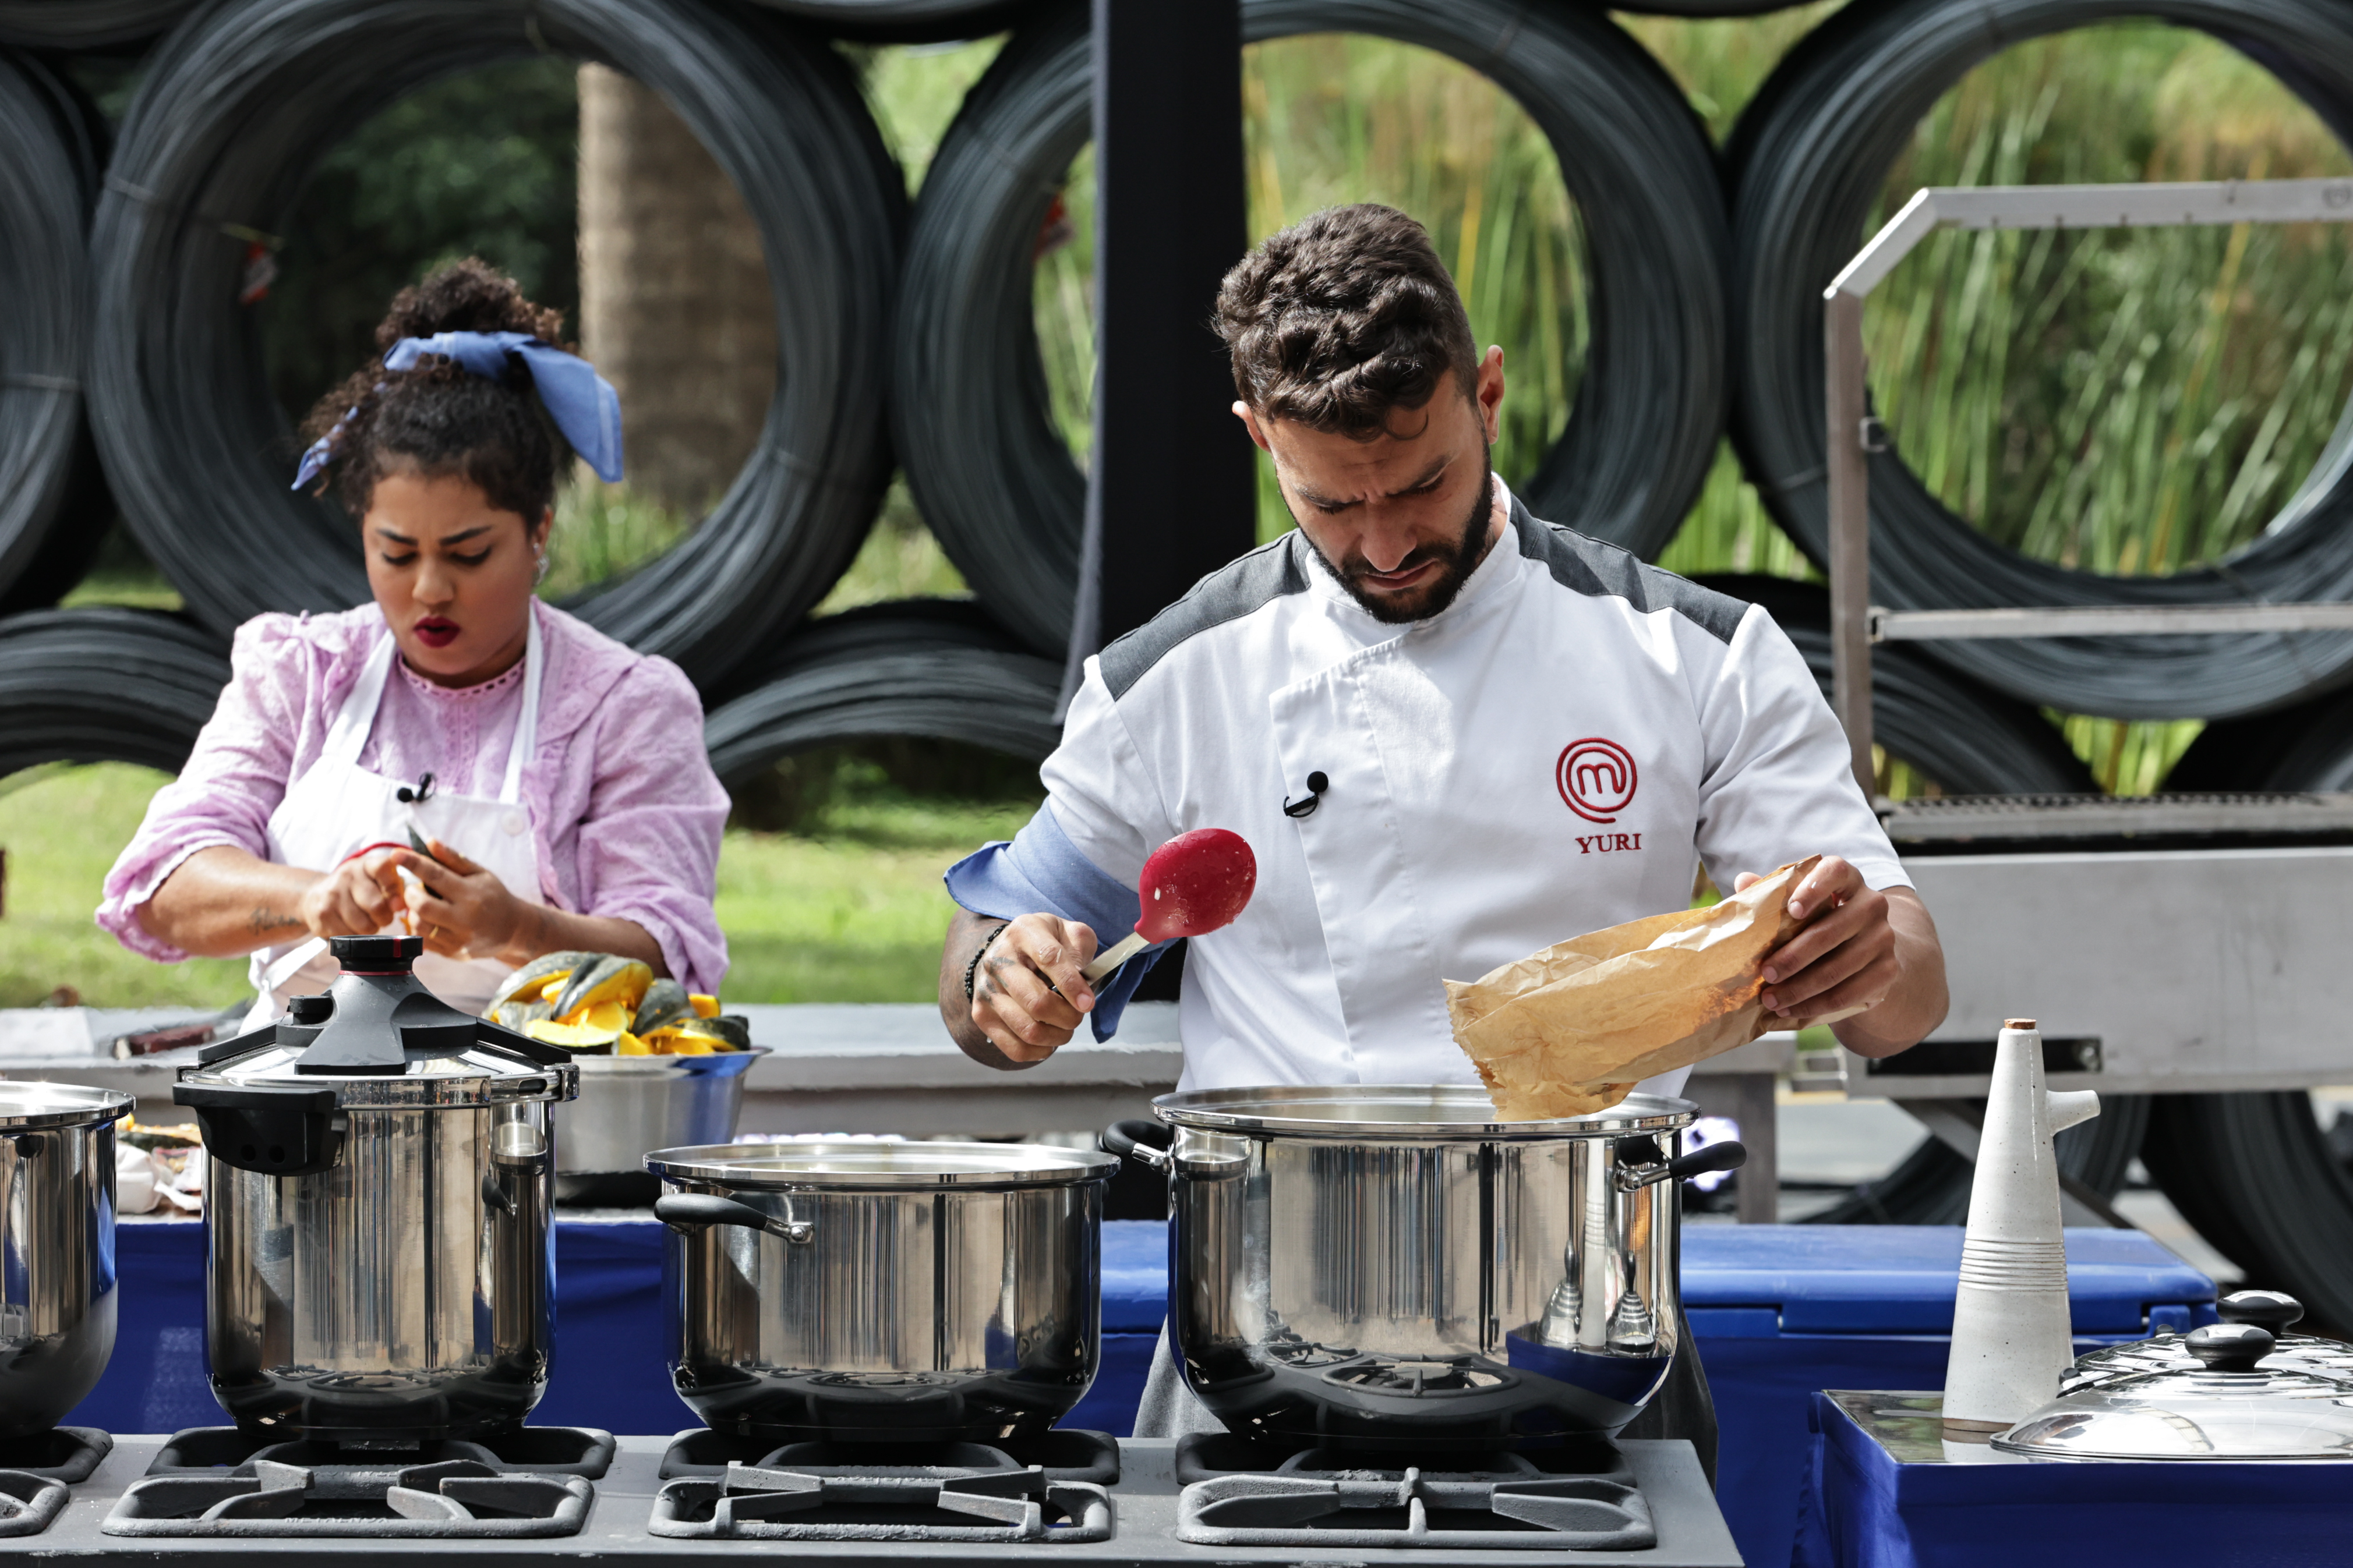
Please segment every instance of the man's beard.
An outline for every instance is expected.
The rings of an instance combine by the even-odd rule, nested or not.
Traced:
[[[1492,454],[1483,438],[1482,477],[1472,510],[1457,541],[1451,547],[1419,546],[1393,570],[1403,572],[1430,561],[1441,561],[1446,567],[1438,578],[1414,595],[1381,594],[1368,587],[1364,580],[1374,574],[1360,550],[1335,566],[1308,536],[1312,554],[1369,616],[1385,624],[1406,624],[1431,618],[1450,606],[1483,557],[1493,503]]]

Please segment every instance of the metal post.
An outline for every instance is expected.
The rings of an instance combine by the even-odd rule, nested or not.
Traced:
[[[1255,449],[1229,408],[1234,397],[1227,353],[1208,324],[1220,279],[1249,245],[1243,162],[1240,0],[1093,0],[1097,193],[1098,377],[1088,512],[1095,570],[1092,624],[1073,627],[1078,658],[1146,621],[1207,574],[1255,545]]]
[[[1849,736],[1853,773],[1868,801],[1875,788],[1869,621],[1871,590],[1869,563],[1868,456],[1864,442],[1864,423],[1868,416],[1862,331],[1863,297],[1834,288],[1825,300],[1826,427],[1834,711]]]
[[[1867,451],[1862,436],[1868,410],[1862,324],[1864,297],[1834,285],[1826,297],[1824,314],[1826,446],[1834,713],[1850,739],[1851,769],[1867,803],[1876,795],[1869,610],[1871,599]],[[1773,1202],[1778,1221],[1778,1158]]]

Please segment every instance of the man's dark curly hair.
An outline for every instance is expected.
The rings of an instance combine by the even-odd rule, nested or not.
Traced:
[[[1268,237],[1225,276],[1218,297],[1215,326],[1229,351],[1237,395],[1257,414],[1368,441],[1383,434],[1392,410],[1422,408],[1450,370],[1462,396],[1473,395],[1478,357],[1461,298],[1420,224],[1384,205],[1362,204],[1326,209]]]
[[[469,258],[437,271],[397,295],[375,332],[376,358],[315,405],[301,430],[307,441],[335,432],[333,484],[338,497],[354,518],[366,514],[377,480],[395,472],[463,478],[480,489],[494,508],[517,512],[533,527],[552,504],[569,449],[541,406],[527,371],[513,361],[497,380],[473,375],[445,356],[426,356],[407,372],[386,372],[382,359],[400,339],[452,331],[520,331],[561,348],[562,314],[533,304],[513,279],[479,258]]]

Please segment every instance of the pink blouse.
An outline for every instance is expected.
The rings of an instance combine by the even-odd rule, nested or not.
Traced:
[[[707,763],[699,697],[681,672],[665,658],[639,655],[560,610],[535,605],[545,663],[535,749],[521,774],[547,904],[568,911],[634,921],[659,944],[670,973],[694,991],[716,993],[729,965],[713,910],[716,861],[730,802]],[[108,875],[96,921],[133,952],[167,963],[190,955],[146,932],[135,913],[190,854],[220,844],[268,857],[266,825],[291,783],[319,759],[327,731],[385,623],[373,604],[329,616],[261,615],[239,628],[234,640],[232,678],[179,777],[154,795],[142,825]],[[430,770],[438,790],[495,795],[522,709],[522,666],[470,689],[438,688],[396,661],[359,763],[377,774],[411,780]]]

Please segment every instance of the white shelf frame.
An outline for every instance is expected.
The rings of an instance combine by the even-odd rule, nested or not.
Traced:
[[[2353,630],[2353,604],[2324,603],[1894,611],[1870,604],[1868,457],[1883,444],[1883,433],[1868,412],[1862,318],[1866,299],[1916,247],[1938,230],[2069,229],[2353,221],[2353,179],[1929,188],[1919,190],[1838,275],[1824,293],[1825,386],[1834,710],[1849,735],[1854,774],[1869,798],[1873,790],[1871,650],[1873,641]]]

